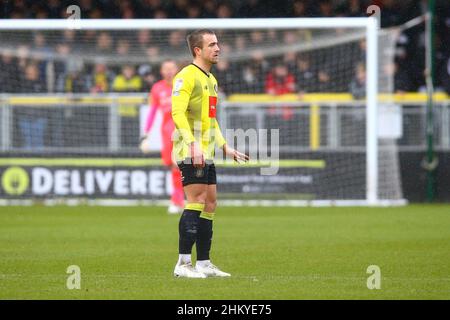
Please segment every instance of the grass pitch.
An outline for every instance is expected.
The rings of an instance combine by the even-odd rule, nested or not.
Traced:
[[[450,206],[413,205],[396,208],[218,208],[214,226],[212,261],[233,276],[228,279],[175,279],[172,274],[177,257],[178,229],[179,216],[167,215],[163,207],[0,207],[0,299],[450,299]],[[81,290],[68,290],[66,269],[69,265],[78,265],[81,270]],[[381,271],[381,289],[368,290],[366,269],[371,265],[378,265]]]

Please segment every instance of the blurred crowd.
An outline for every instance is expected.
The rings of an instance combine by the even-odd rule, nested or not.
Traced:
[[[147,92],[159,78],[158,55],[187,51],[184,31],[174,31],[164,35],[168,42],[155,41],[157,32],[145,30],[117,35],[106,31],[78,32],[66,30],[59,35],[40,32],[25,34],[0,35],[2,43],[16,43],[13,50],[0,50],[0,92],[24,93],[67,92],[77,93],[84,92]],[[407,0],[403,1],[387,0],[250,0],[246,1],[180,0],[169,1],[155,0],[130,1],[88,0],[73,1],[59,0],[33,1],[23,0],[3,0],[1,13],[4,18],[30,18],[34,19],[51,18],[68,18],[67,7],[74,4],[80,6],[82,19],[105,18],[232,18],[255,17],[364,17],[368,6],[374,3],[381,7],[381,24],[383,28],[399,25],[426,12],[426,0]],[[365,95],[365,70],[363,58],[354,60],[354,56],[364,58],[365,42],[356,43],[352,56],[338,66],[328,67],[330,61],[336,63],[331,55],[318,53],[285,54],[277,59],[269,58],[255,51],[250,60],[240,63],[226,60],[227,53],[260,43],[270,43],[273,38],[281,39],[287,44],[301,41],[297,34],[286,32],[254,31],[242,36],[233,38],[232,43],[221,39],[225,58],[214,69],[223,94],[242,93],[265,93],[278,94],[300,92],[352,92],[356,98]],[[387,71],[395,74],[395,91],[424,91],[425,46],[424,25],[406,30],[401,36],[397,46],[395,64],[386,66]],[[436,80],[437,88],[450,93],[450,7],[447,1],[438,1],[438,14],[436,26]],[[89,55],[94,58],[83,61],[63,59],[69,54]],[[139,55],[147,58],[147,63],[128,61],[126,57]],[[116,63],[99,57],[111,57]],[[42,58],[36,58],[36,51],[40,54]],[[50,54],[53,62],[48,64]],[[335,81],[336,74],[341,78]],[[337,67],[343,72],[336,72]]]

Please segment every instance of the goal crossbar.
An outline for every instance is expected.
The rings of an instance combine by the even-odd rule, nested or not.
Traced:
[[[191,29],[205,28],[224,29],[265,29],[269,27],[277,29],[308,28],[313,29],[322,28],[369,28],[369,26],[377,23],[376,18],[368,18],[268,18],[232,19],[228,18],[222,19],[77,19],[16,19],[0,20],[0,30],[59,30],[76,27],[77,29],[94,30],[124,30],[141,29],[164,30],[171,30],[186,29],[187,25]]]

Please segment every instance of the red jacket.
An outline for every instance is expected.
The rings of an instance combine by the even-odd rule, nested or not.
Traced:
[[[294,93],[295,91],[295,79],[293,75],[289,74],[285,77],[283,82],[276,81],[274,74],[272,72],[267,75],[265,89],[268,94],[281,95],[281,94]],[[282,115],[284,120],[289,120],[293,118],[293,111],[291,107],[281,107]],[[278,107],[272,107],[268,110],[270,114],[276,114]]]
[[[275,81],[275,78],[273,73],[269,73],[266,78],[266,84],[265,88],[267,93],[271,94],[280,95],[280,94],[293,93],[295,90],[295,79],[293,75],[289,74],[285,77],[283,82],[279,82]]]

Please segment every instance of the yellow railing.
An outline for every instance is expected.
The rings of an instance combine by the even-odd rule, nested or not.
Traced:
[[[115,94],[114,93],[101,95],[83,94],[39,95],[0,95],[0,102],[4,104],[13,105],[53,105],[70,104],[74,105],[111,104],[115,103],[120,104],[147,104],[149,99],[146,93],[128,94]],[[353,98],[350,93],[308,93],[306,94],[286,94],[277,96],[266,94],[232,94],[226,98],[226,102],[239,103],[255,103],[286,102],[305,102],[318,103],[337,102],[339,103],[360,101]],[[426,93],[415,93],[409,92],[407,93],[385,94],[379,94],[379,102],[386,102],[405,103],[410,102],[419,103],[428,101]],[[450,96],[445,93],[434,93],[434,102],[445,102],[450,103]]]

